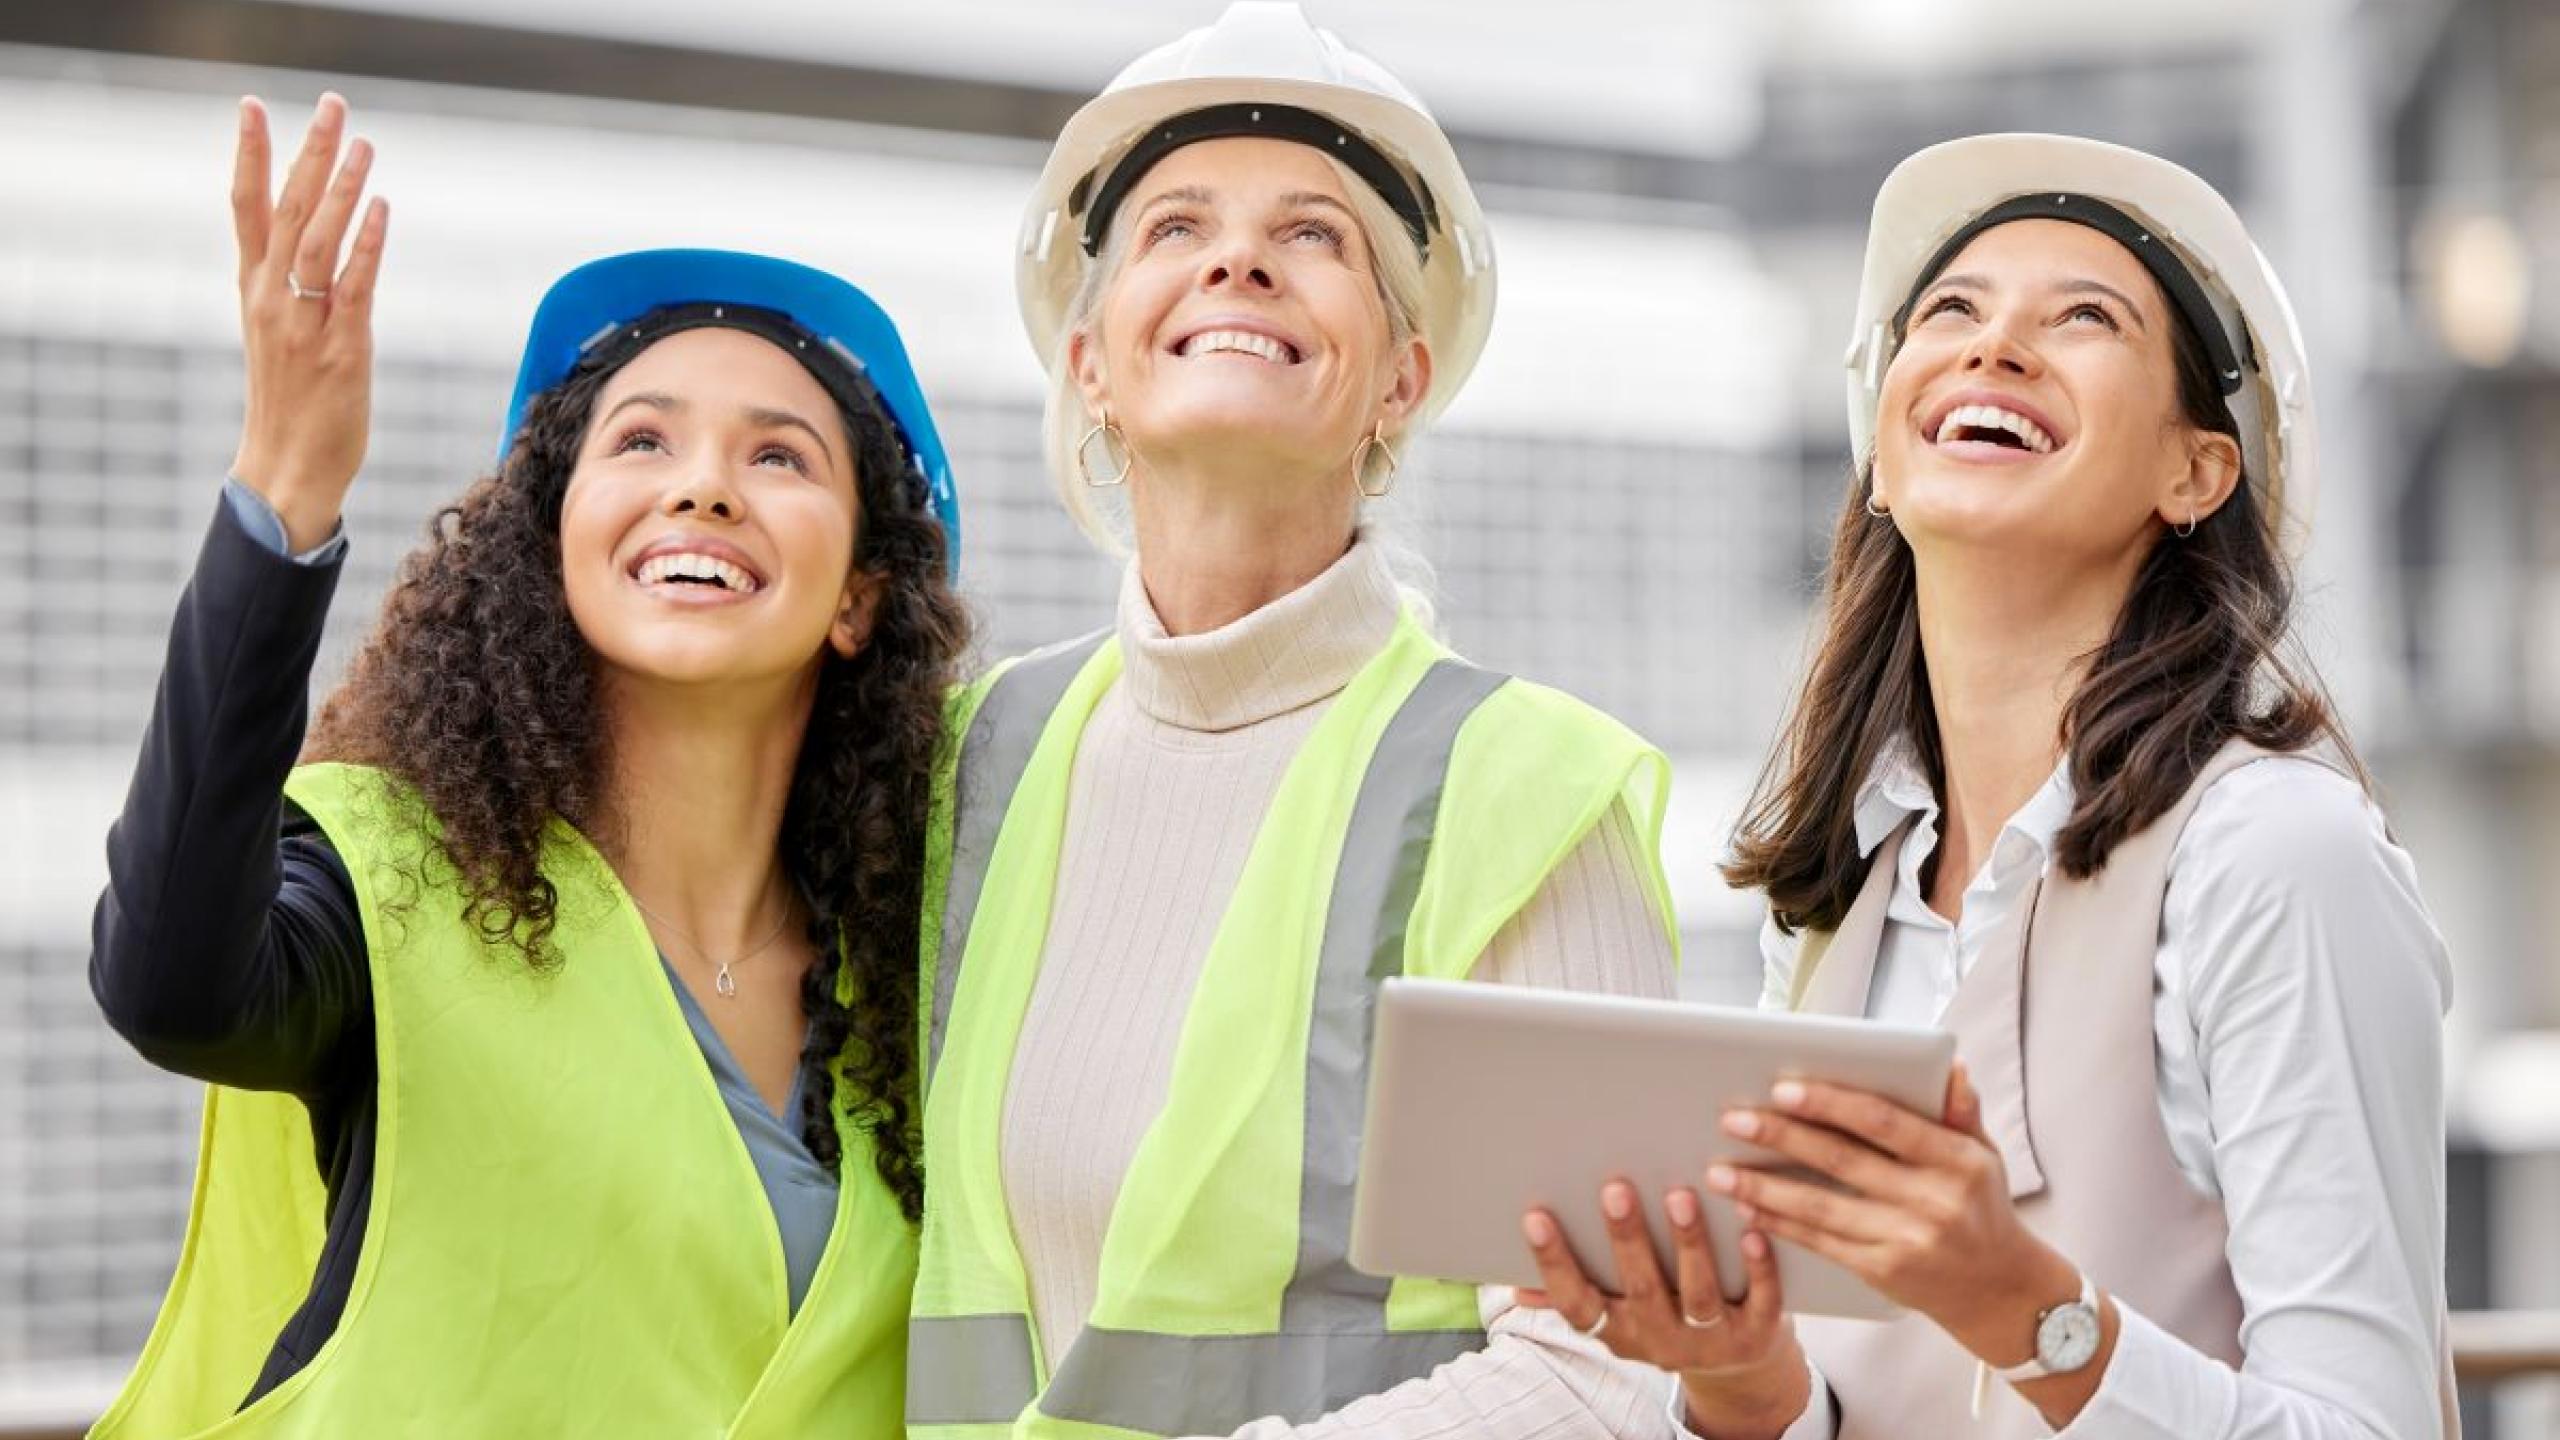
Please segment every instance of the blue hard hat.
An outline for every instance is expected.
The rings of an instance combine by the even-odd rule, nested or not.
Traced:
[[[531,399],[567,379],[583,360],[619,338],[656,338],[624,333],[644,318],[679,309],[694,312],[691,324],[722,324],[720,307],[739,306],[765,323],[749,323],[748,314],[729,318],[741,328],[773,338],[773,320],[818,349],[797,345],[798,358],[834,393],[847,377],[875,394],[914,458],[924,499],[944,527],[951,570],[959,570],[960,528],[956,491],[943,445],[899,335],[888,315],[864,291],[825,271],[766,256],[704,249],[640,251],[596,260],[572,270],[549,287],[533,320],[501,438],[500,459],[515,442]]]

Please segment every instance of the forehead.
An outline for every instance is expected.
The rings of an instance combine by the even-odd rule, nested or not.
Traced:
[[[1319,194],[1348,203],[1340,173],[1319,150],[1292,141],[1244,136],[1206,140],[1175,150],[1153,165],[1130,192],[1134,205],[1143,206],[1170,188],[1198,188],[1221,200],[1256,200],[1294,193]]]
[[[633,393],[656,392],[708,406],[790,409],[824,428],[834,419],[835,403],[823,385],[787,351],[755,334],[715,326],[680,331],[650,344],[612,375],[598,397],[601,408]]]
[[[2030,219],[2000,225],[1975,236],[1946,267],[1943,275],[1975,275],[1997,288],[2043,289],[2085,280],[2103,283],[2133,299],[2147,315],[2160,313],[2163,304],[2156,283],[2141,262],[2119,242],[2088,226],[2060,220]]]

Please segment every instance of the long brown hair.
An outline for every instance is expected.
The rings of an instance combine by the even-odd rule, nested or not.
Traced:
[[[306,756],[378,766],[410,783],[433,814],[473,927],[535,968],[570,962],[551,944],[559,895],[541,868],[546,828],[555,816],[589,830],[611,822],[605,727],[597,723],[594,656],[566,605],[559,544],[562,503],[597,394],[616,366],[595,366],[536,398],[501,467],[431,519],[425,542],[405,559],[373,632],[316,721]],[[912,1220],[920,1218],[922,1177],[914,1105],[918,925],[929,796],[945,696],[972,628],[947,579],[945,533],[918,499],[908,450],[877,401],[865,396],[839,402],[855,461],[860,530],[852,564],[881,578],[873,631],[853,660],[826,651],[778,837],[782,862],[812,911],[808,935],[817,956],[802,984],[809,1026],[800,1124],[814,1155],[839,1172],[843,1150],[831,1108],[840,1082],[856,1127],[872,1137],[877,1168]],[[856,981],[850,1004],[836,997],[838,943]]]
[[[2215,754],[2233,738],[2285,753],[2326,741],[2355,763],[2312,669],[2287,656],[2293,588],[2253,478],[2244,474],[2227,502],[2184,537],[2164,529],[2142,566],[2107,642],[2094,655],[2063,713],[2060,740],[2068,751],[2074,806],[2055,843],[2064,874],[2084,879],[2100,870],[2115,846],[2172,808]],[[1724,874],[1730,884],[1764,890],[1781,928],[1828,930],[1840,924],[1866,877],[1853,814],[1859,788],[1895,734],[1908,735],[1935,790],[1944,790],[1943,758],[1919,630],[1913,555],[1897,529],[1864,508],[1872,485],[1872,458],[1860,466],[1835,526],[1826,587],[1826,624],[1803,689],[1740,824]],[[2173,309],[2172,340],[2181,418],[2191,428],[2239,438],[2199,336]]]

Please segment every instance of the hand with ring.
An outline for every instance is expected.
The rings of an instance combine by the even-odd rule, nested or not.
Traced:
[[[1810,1398],[1810,1372],[1786,1314],[1771,1242],[1754,1229],[1741,1238],[1747,1283],[1739,1300],[1728,1300],[1722,1288],[1698,1193],[1684,1186],[1665,1193],[1661,1203],[1674,1243],[1676,1283],[1665,1282],[1641,1199],[1632,1183],[1615,1179],[1601,1190],[1601,1209],[1622,1291],[1613,1297],[1602,1293],[1579,1263],[1552,1213],[1534,1208],[1524,1217],[1523,1231],[1541,1274],[1542,1288],[1517,1292],[1520,1306],[1554,1310],[1567,1322],[1617,1355],[1679,1374],[1692,1430],[1710,1440],[1773,1440],[1800,1416]]]
[[[378,196],[358,214],[374,151],[361,137],[341,147],[348,115],[344,100],[329,94],[320,101],[280,192],[273,193],[267,112],[255,98],[241,102],[232,194],[247,383],[244,429],[231,474],[277,509],[294,552],[318,546],[332,532],[368,444],[372,366],[372,302],[388,224],[388,208]]]

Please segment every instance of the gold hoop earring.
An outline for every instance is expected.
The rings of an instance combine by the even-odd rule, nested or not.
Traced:
[[[1355,485],[1363,496],[1370,499],[1383,499],[1392,491],[1399,464],[1393,449],[1383,438],[1383,421],[1378,421],[1369,437],[1364,437],[1354,452],[1352,468]],[[1386,472],[1382,482],[1372,488],[1368,473],[1368,463],[1373,454],[1383,455],[1386,461]]]
[[[1106,407],[1101,414],[1100,421],[1087,431],[1077,443],[1075,457],[1082,480],[1089,488],[1114,488],[1125,484],[1132,467],[1132,458],[1124,434],[1110,421]],[[1112,473],[1105,479],[1096,476],[1090,450],[1097,440],[1101,441],[1106,459],[1113,463]]]

